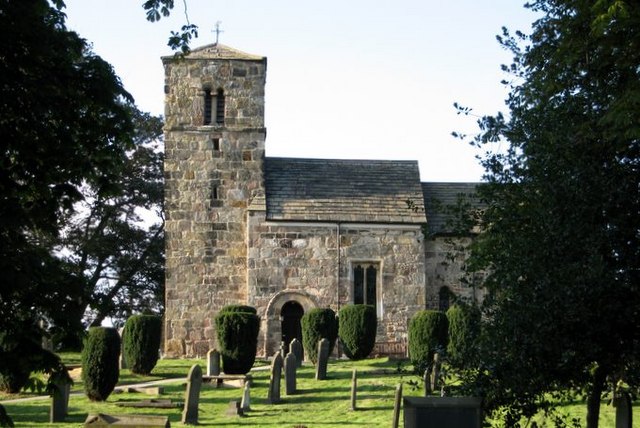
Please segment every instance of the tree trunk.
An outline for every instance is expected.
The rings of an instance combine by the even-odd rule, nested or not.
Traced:
[[[598,428],[601,396],[604,390],[606,377],[606,371],[600,366],[598,366],[595,371],[593,378],[593,385],[591,390],[587,399],[587,409],[586,428]]]

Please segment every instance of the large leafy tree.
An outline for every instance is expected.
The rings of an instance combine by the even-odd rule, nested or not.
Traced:
[[[587,427],[597,427],[602,392],[621,380],[638,387],[638,379],[632,368],[640,358],[640,199],[639,195],[640,131],[640,2],[619,0],[534,0],[527,6],[540,14],[530,36],[505,32],[498,40],[515,55],[512,66],[504,68],[513,75],[508,103],[510,114],[481,118],[481,132],[474,141],[479,147],[500,142],[508,148],[491,152],[483,159],[488,183],[480,189],[488,205],[483,219],[484,232],[475,243],[472,258],[476,268],[488,269],[484,353],[485,362],[474,383],[486,396],[491,410],[502,406],[508,424],[547,406],[548,393],[571,389],[584,391],[588,397]]]
[[[54,256],[53,250],[59,237],[61,222],[82,198],[82,187],[89,184],[101,198],[119,192],[118,179],[126,158],[126,151],[132,148],[131,97],[125,90],[109,64],[90,52],[85,41],[66,29],[60,1],[32,0],[17,1],[0,0],[0,37],[7,42],[0,45],[0,149],[2,166],[0,170],[0,331],[0,371],[16,360],[32,369],[53,365],[50,358],[33,351],[39,339],[35,322],[42,317],[58,317],[68,303],[78,298],[82,285],[73,275],[69,275],[65,263]]]

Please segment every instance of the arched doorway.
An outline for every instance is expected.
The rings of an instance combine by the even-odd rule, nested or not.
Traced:
[[[284,304],[281,309],[281,320],[282,342],[284,342],[285,351],[289,353],[289,343],[295,338],[302,342],[301,319],[304,313],[302,305],[295,301],[291,300]]]

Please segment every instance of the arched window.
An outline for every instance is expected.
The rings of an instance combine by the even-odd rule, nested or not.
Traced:
[[[206,125],[210,125],[212,122],[212,105],[213,99],[210,89],[205,89],[204,94],[204,117],[203,124]]]
[[[225,114],[225,98],[224,93],[222,88],[218,88],[216,96],[216,119],[215,117],[216,124],[224,124]]]
[[[443,312],[446,312],[450,306],[451,291],[450,291],[448,287],[444,286],[440,288],[439,293],[439,310]]]

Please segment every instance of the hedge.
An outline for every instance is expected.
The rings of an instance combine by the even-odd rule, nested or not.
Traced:
[[[448,339],[447,354],[450,364],[455,367],[462,368],[466,368],[473,364],[472,361],[476,354],[476,345],[480,333],[481,319],[481,314],[478,307],[460,303],[457,303],[449,308],[446,314],[448,321]]]
[[[377,327],[377,317],[375,308],[370,305],[355,304],[346,306],[340,310],[338,319],[339,323],[338,335],[343,346],[343,350],[346,356],[352,360],[359,360],[368,357],[374,347],[375,343]]]
[[[133,315],[126,321],[123,333],[123,351],[125,360],[132,373],[147,375],[152,371],[156,364],[158,359],[162,332],[162,321],[161,317],[153,315]]]
[[[335,312],[329,308],[315,308],[303,315],[301,319],[302,336],[303,346],[310,360],[315,364],[317,361],[317,352],[318,342],[323,338],[329,339],[329,353],[331,353],[335,345],[338,333],[338,324]]]
[[[222,360],[222,368],[225,374],[246,374],[252,367],[255,361],[260,323],[260,319],[256,314],[255,308],[238,305],[223,307],[216,317],[215,322],[220,355]],[[241,308],[247,308],[244,312]]]
[[[409,355],[416,374],[423,374],[425,370],[430,369],[433,359],[434,353],[446,350],[448,339],[448,322],[445,312],[430,310],[423,310],[417,312],[411,319],[409,325]]]
[[[105,401],[114,389],[119,377],[120,338],[118,333],[115,328],[99,327],[91,327],[86,337],[82,354],[82,377],[86,395],[92,401]]]

